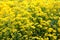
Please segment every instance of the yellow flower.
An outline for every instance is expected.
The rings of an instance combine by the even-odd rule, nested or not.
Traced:
[[[52,35],[53,39],[57,39],[57,36],[53,36]]]
[[[58,20],[58,24],[60,27],[60,20]]]
[[[53,32],[56,32],[56,30],[53,30]]]
[[[18,31],[16,30],[18,29],[13,28],[11,30],[13,33]]]
[[[44,40],[49,40],[49,38],[44,38]]]
[[[34,29],[35,29],[35,26],[30,26]]]
[[[58,28],[58,32],[60,32],[60,28]]]
[[[53,28],[48,28],[48,32],[52,32],[53,30]]]
[[[50,35],[50,37],[54,35],[50,34],[48,34],[49,37]]]
[[[41,28],[44,27],[42,25],[38,25],[40,29]]]
[[[40,40],[44,40],[42,37]]]

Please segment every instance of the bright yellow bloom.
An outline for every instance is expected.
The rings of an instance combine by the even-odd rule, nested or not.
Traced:
[[[49,28],[48,31],[48,32],[52,32],[53,30],[53,28]]]

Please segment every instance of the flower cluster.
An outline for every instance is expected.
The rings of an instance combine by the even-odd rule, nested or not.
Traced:
[[[60,1],[54,0],[0,0],[0,40],[60,40]]]

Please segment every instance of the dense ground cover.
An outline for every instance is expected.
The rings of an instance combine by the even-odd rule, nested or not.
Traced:
[[[60,39],[60,1],[58,0],[59,1],[55,0],[0,0],[0,40],[60,40],[59,37]]]

